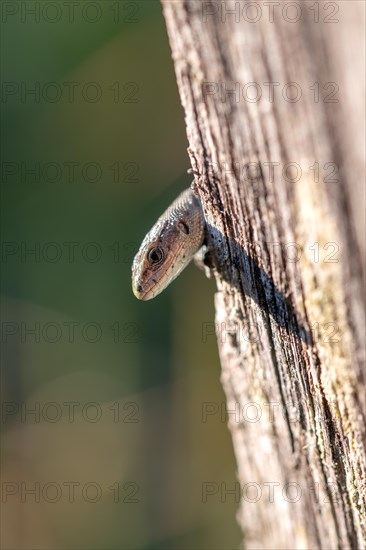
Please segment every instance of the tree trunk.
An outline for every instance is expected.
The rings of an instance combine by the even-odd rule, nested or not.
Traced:
[[[363,160],[364,142],[364,2],[265,2],[162,0],[182,104],[185,111],[190,157],[195,176],[195,187],[201,198],[209,230],[206,262],[217,282],[216,305],[216,324],[222,368],[222,382],[227,398],[227,414],[237,460],[242,500],[238,516],[246,548],[363,548],[365,543],[366,501],[365,420],[365,341]]]

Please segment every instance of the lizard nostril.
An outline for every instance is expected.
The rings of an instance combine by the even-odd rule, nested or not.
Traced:
[[[143,290],[143,289],[142,285],[138,285],[137,287],[137,291],[140,292],[144,291]]]

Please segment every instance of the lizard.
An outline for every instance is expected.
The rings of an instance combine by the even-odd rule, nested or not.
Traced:
[[[191,261],[196,254],[204,246],[206,235],[206,225],[201,202],[199,198],[194,192],[192,188],[188,188],[180,194],[162,215],[158,219],[153,227],[144,238],[132,264],[132,289],[134,294],[138,299],[146,301],[155,297],[163,291],[183,270]]]

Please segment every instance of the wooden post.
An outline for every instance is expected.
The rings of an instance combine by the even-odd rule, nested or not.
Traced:
[[[181,100],[185,114],[190,155],[197,190],[202,200],[209,229],[208,245],[211,251],[206,261],[218,284],[215,298],[217,332],[222,368],[222,383],[227,396],[228,416],[237,462],[242,495],[239,517],[246,548],[363,548],[365,543],[366,493],[365,427],[366,409],[365,367],[364,222],[364,46],[365,4],[361,2],[271,2],[162,0]]]

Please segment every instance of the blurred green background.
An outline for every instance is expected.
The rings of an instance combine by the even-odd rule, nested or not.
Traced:
[[[2,64],[2,403],[2,548],[89,549],[210,549],[237,548],[241,538],[235,519],[237,504],[233,495],[221,503],[220,494],[202,500],[203,483],[235,485],[235,462],[225,418],[216,413],[203,422],[202,412],[207,402],[221,406],[226,401],[219,382],[220,370],[215,337],[212,333],[214,284],[191,265],[158,299],[145,303],[137,301],[131,291],[131,261],[144,235],[172,199],[190,183],[184,116],[179,99],[161,7],[158,1],[127,2],[106,0],[99,2],[2,2],[1,60]]]

